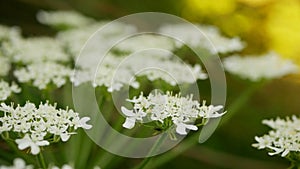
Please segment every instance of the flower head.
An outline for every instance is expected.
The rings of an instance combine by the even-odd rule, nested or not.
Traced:
[[[0,80],[0,101],[5,100],[13,93],[18,93],[22,90],[14,83],[13,83],[10,85],[6,82],[2,80]]]
[[[60,87],[66,83],[67,79],[69,79],[72,74],[72,69],[64,65],[52,62],[47,62],[43,63],[36,63],[27,65],[25,68],[21,68],[14,71],[14,75],[15,75],[19,82],[24,83],[32,82],[34,86],[39,88],[40,89],[44,89],[46,88],[48,84],[52,83],[56,85],[58,87]]]
[[[271,52],[261,56],[249,56],[241,57],[236,55],[229,57],[225,58],[223,62],[225,70],[229,72],[230,73],[235,74],[241,77],[241,78],[248,79],[252,81],[258,81],[262,79],[270,79],[279,78],[289,74],[296,73],[299,71],[298,67],[292,62],[288,60],[282,59],[280,56],[273,52]]]
[[[268,126],[273,129],[268,133],[260,137],[257,137],[256,135],[255,139],[257,143],[251,145],[259,149],[268,149],[269,153],[267,154],[272,155],[281,154],[282,158],[283,157],[287,156],[290,152],[300,152],[300,119],[295,116],[290,117],[292,118],[288,117],[286,119],[282,119],[278,118],[274,120],[263,120],[263,124],[267,125]]]
[[[22,150],[30,147],[32,154],[38,154],[40,151],[40,147],[49,145],[51,142],[55,142],[60,139],[65,142],[69,139],[72,134],[75,134],[75,132],[78,128],[89,129],[93,126],[86,123],[91,119],[88,117],[79,118],[79,114],[70,109],[65,110],[56,108],[56,105],[52,106],[48,102],[44,104],[41,103],[38,108],[32,103],[28,102],[23,106],[19,105],[15,108],[4,103],[0,104],[0,111],[5,114],[0,118],[0,133],[7,132],[19,133],[15,141],[18,145],[18,149]]]
[[[174,37],[178,37],[182,42],[177,43],[177,46],[180,47],[184,44],[193,46],[194,47],[199,47],[204,48],[211,52],[212,54],[221,53],[226,53],[235,51],[239,51],[243,49],[245,45],[240,39],[236,37],[232,38],[229,38],[222,36],[218,29],[216,27],[210,26],[199,25],[195,24],[195,27],[184,24],[176,24],[174,25],[166,25],[160,28],[160,33],[164,34],[173,35]]]
[[[37,13],[37,18],[39,22],[44,24],[60,28],[76,28],[89,25],[90,24],[94,22],[94,20],[90,18],[84,16],[74,11],[56,11],[52,12],[48,11],[41,11]]]
[[[200,119],[206,119],[220,117],[225,113],[218,113],[224,106],[218,106],[214,107],[213,105],[207,106],[205,104],[201,106],[199,102],[195,100],[192,100],[192,96],[183,97],[179,94],[174,95],[170,92],[163,94],[157,92],[149,94],[146,98],[142,92],[139,96],[127,101],[133,103],[133,109],[129,110],[123,106],[121,109],[123,113],[126,117],[123,127],[130,129],[133,128],[136,123],[145,123],[151,121],[156,121],[160,128],[167,129],[171,127],[169,124],[174,125],[177,133],[182,135],[186,135],[188,130],[198,130],[198,127],[194,124],[195,120]]]

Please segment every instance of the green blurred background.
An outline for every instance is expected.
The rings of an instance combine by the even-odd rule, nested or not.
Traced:
[[[240,54],[259,54],[271,50],[278,52],[283,57],[291,59],[300,65],[300,48],[298,47],[300,43],[300,0],[294,0],[175,0],[146,0],[142,1],[138,0],[127,1],[121,0],[86,0],[88,1],[70,0],[0,0],[0,24],[10,25],[11,26],[16,25],[21,27],[25,36],[47,35],[51,36],[55,34],[55,31],[46,26],[39,24],[35,18],[37,11],[42,10],[76,10],[88,16],[98,19],[112,20],[132,13],[153,11],[173,14],[184,18],[190,21],[205,24],[217,25],[226,36],[239,36],[247,43],[247,47]],[[261,120],[267,118],[282,117],[293,114],[299,114],[300,106],[299,102],[300,96],[300,83],[299,76],[293,75],[281,79],[275,80],[260,88],[253,94],[251,98],[228,122],[221,125],[210,139],[203,144],[199,144],[189,149],[172,160],[156,168],[193,168],[216,169],[266,169],[287,168],[289,163],[280,157],[271,157],[267,155],[266,151],[258,151],[250,146],[254,141],[254,136],[263,134],[269,129],[261,124]],[[249,82],[241,80],[231,75],[227,75],[228,94],[227,105],[230,105],[248,87]],[[167,156],[177,151],[176,150],[168,152],[161,156]],[[160,159],[159,155],[156,159]]]

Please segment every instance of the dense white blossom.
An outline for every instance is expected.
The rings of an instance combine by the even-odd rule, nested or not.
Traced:
[[[192,95],[183,97],[179,94],[173,95],[169,92],[163,94],[156,92],[153,94],[149,94],[146,98],[142,93],[137,97],[135,97],[131,100],[127,100],[133,104],[133,108],[134,109],[130,110],[124,107],[121,108],[122,112],[126,117],[123,127],[130,129],[134,127],[136,123],[143,123],[151,121],[156,121],[162,126],[158,126],[164,129],[171,127],[169,122],[171,122],[171,125],[175,125],[175,129],[178,134],[182,135],[186,135],[188,130],[198,130],[197,124],[194,124],[195,120],[200,119],[205,119],[214,118],[222,116],[226,112],[220,113],[219,112],[224,106],[214,106],[212,105],[206,106],[204,101],[202,105],[196,100],[192,100]]]
[[[0,56],[0,63],[1,67],[0,72],[0,76],[6,76],[8,73],[11,67],[11,63],[9,58]],[[1,52],[0,50],[0,54],[1,56]]]
[[[192,26],[188,24],[175,24],[173,25],[165,25],[160,28],[160,33],[168,35],[179,39],[180,41],[177,42],[177,46],[180,47],[184,44],[189,45],[193,47],[199,47],[207,49],[209,51],[214,54],[219,53],[226,53],[230,52],[239,51],[243,49],[245,45],[238,37],[230,38],[225,37],[221,35],[221,34],[217,28],[213,26],[207,26],[194,24],[194,26]]]
[[[52,62],[45,62],[41,63],[36,63],[30,64],[25,67],[15,70],[14,73],[19,82],[24,83],[32,82],[33,86],[37,87],[40,89],[44,89],[46,88],[48,84],[52,83],[56,85],[58,87],[60,87],[66,83],[67,79],[69,79],[72,74],[72,69],[64,65]]]
[[[84,82],[92,81],[94,86],[106,86],[110,92],[111,91],[118,90],[125,85],[130,85],[135,88],[137,88],[141,85],[135,79],[136,76],[145,76],[151,81],[160,79],[172,85],[187,83],[194,83],[198,79],[207,79],[207,74],[203,72],[203,71],[200,65],[196,65],[192,66],[177,59],[168,53],[160,51],[150,51],[150,53],[146,52],[135,55],[129,56],[116,56],[111,54],[106,56],[102,61],[97,70],[94,74],[92,73],[93,69],[86,69],[77,71],[75,75],[76,76],[71,79],[76,86]]]
[[[0,165],[0,169],[32,169],[34,168],[33,165],[26,165],[26,163],[23,159],[19,158],[16,158],[15,160],[14,158],[13,165],[11,166]],[[74,169],[74,167],[72,167],[72,166],[68,164],[65,164],[60,167],[54,166],[49,165],[48,169]],[[100,167],[99,166],[96,166],[92,169],[100,169]]]
[[[81,14],[74,11],[41,11],[37,13],[37,18],[39,22],[44,24],[60,28],[60,27],[65,28],[74,28],[79,27],[86,26],[94,22],[94,20]]]
[[[93,56],[94,57],[99,56],[96,54],[98,54],[102,47],[106,47],[108,45],[112,45],[107,47],[113,47],[114,44],[109,43],[113,41],[118,41],[122,37],[125,35],[130,34],[136,32],[136,28],[134,26],[122,23],[116,22],[96,22],[96,23],[83,27],[77,29],[73,29],[62,32],[61,32],[57,35],[57,39],[61,42],[62,42],[64,46],[67,50],[73,57],[77,57],[80,53],[80,52],[83,47],[87,47],[89,48],[84,50],[89,50],[89,51]],[[84,46],[87,41],[93,34],[93,39],[97,41],[90,46]],[[110,26],[107,28],[101,29],[106,26]]]
[[[20,29],[16,27],[9,27],[1,25],[0,26],[0,66],[1,64],[0,76],[6,76],[11,67],[11,57],[17,52],[15,48],[16,44],[20,44],[18,43],[22,40],[21,36]]]
[[[224,59],[223,62],[225,70],[229,72],[230,73],[235,74],[241,77],[241,78],[248,79],[252,81],[258,81],[264,79],[270,79],[279,78],[286,75],[298,72],[298,68],[292,61],[283,59],[280,56],[273,52],[272,52],[267,53],[267,54],[259,56],[245,56],[243,57],[235,55]]]
[[[267,125],[268,126],[272,129],[266,134],[260,137],[256,136],[255,139],[257,143],[253,144],[252,146],[257,148],[260,149],[268,149],[269,153],[267,154],[272,155],[281,154],[282,158],[283,157],[287,156],[290,152],[300,152],[300,119],[296,116],[291,116],[293,117],[288,117],[285,119],[278,118],[274,120],[273,119],[269,120],[263,120],[263,124]]]
[[[38,154],[40,151],[40,147],[49,145],[51,141],[54,142],[60,139],[65,142],[69,139],[72,134],[75,134],[76,129],[81,128],[86,129],[90,129],[92,126],[86,123],[91,119],[87,117],[80,118],[78,113],[72,110],[67,108],[66,110],[56,108],[56,104],[51,105],[47,102],[43,104],[42,103],[37,107],[32,103],[28,102],[23,106],[17,105],[16,109],[13,105],[7,105],[3,102],[0,106],[0,111],[4,113],[0,118],[0,134],[4,132],[13,132],[18,133],[15,141],[18,145],[19,150],[30,148],[32,154]]]
[[[10,27],[2,25],[0,25],[0,42],[13,40],[15,39],[19,39],[21,35],[20,33],[20,29],[17,27]]]
[[[69,61],[69,57],[64,51],[62,46],[59,41],[53,38],[47,37],[35,37],[33,38],[29,38],[21,40],[14,44],[13,48],[11,48],[11,50],[15,50],[10,52],[12,56],[13,61],[16,62],[20,62],[25,64],[38,62],[49,61],[55,61],[64,62]]]
[[[6,100],[12,93],[18,93],[22,90],[14,83],[13,82],[10,86],[6,81],[0,80],[0,101]]]
[[[162,49],[166,50],[171,51],[175,49],[175,42],[173,42],[173,40],[167,37],[161,35],[151,34],[140,34],[142,35],[137,35],[124,40],[116,45],[115,48],[118,50],[126,52],[136,52],[141,50],[154,48],[155,49]]]
[[[15,160],[14,158],[13,164],[12,166],[8,166],[2,165],[1,164],[0,169],[31,169],[35,168],[31,165],[26,165],[25,161],[24,160],[20,158],[16,158]]]

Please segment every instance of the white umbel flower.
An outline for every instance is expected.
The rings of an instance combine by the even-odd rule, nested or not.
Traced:
[[[147,77],[151,81],[162,80],[171,85],[181,84],[188,83],[186,84],[194,83],[198,80],[203,80],[207,78],[207,74],[203,71],[200,65],[191,65],[183,62],[161,51],[152,51],[149,53],[145,52],[140,54],[126,57],[118,56],[111,54],[107,55],[102,61],[98,68],[95,75],[91,72],[95,69],[89,68],[92,70],[86,69],[76,71],[75,75],[71,79],[74,84],[79,85],[82,83],[90,81],[93,83],[94,87],[101,86],[106,86],[109,92],[116,91],[120,90],[124,85],[129,85],[134,88],[138,88],[140,86],[139,82],[134,79],[136,77],[143,76]]]
[[[1,50],[0,52],[0,63],[1,67],[0,72],[0,76],[6,76],[8,73],[11,67],[11,63],[9,58],[1,56]]]
[[[16,51],[10,53],[14,53],[12,56],[14,62],[20,62],[24,64],[34,63],[39,62],[51,61],[66,62],[70,60],[68,55],[64,52],[63,48],[59,41],[53,38],[47,37],[36,37],[32,38],[29,38],[18,41],[18,43],[14,43],[13,51],[14,50]]]
[[[43,24],[52,26],[56,27],[69,28],[76,28],[89,25],[90,24],[94,22],[94,20],[79,13],[74,11],[40,11],[39,13],[38,11],[37,17],[38,21]]]
[[[180,47],[184,44],[188,46],[205,48],[213,54],[220,53],[226,53],[231,52],[238,51],[242,50],[245,46],[245,45],[240,39],[236,37],[232,38],[228,38],[221,35],[221,34],[217,28],[213,26],[206,26],[202,25],[194,24],[194,27],[188,24],[176,24],[172,25],[165,25],[160,28],[160,33],[170,35],[177,38],[183,42],[177,42],[177,46]]]
[[[12,93],[20,93],[21,91],[21,89],[14,83],[13,82],[10,86],[9,83],[6,82],[2,80],[0,80],[0,101],[6,100]]]
[[[207,106],[205,105],[201,106],[199,102],[195,100],[192,100],[192,96],[183,97],[179,94],[173,96],[172,93],[168,92],[165,94],[161,94],[156,92],[155,94],[150,94],[146,97],[144,97],[142,92],[140,96],[135,97],[131,100],[127,100],[133,104],[133,109],[129,110],[123,106],[121,109],[123,113],[126,117],[123,127],[130,129],[134,127],[136,123],[143,123],[148,122],[147,120],[156,121],[161,125],[160,127],[165,130],[172,126],[169,125],[175,125],[175,129],[178,134],[182,135],[186,135],[188,130],[198,130],[198,127],[194,124],[195,120],[200,119],[206,119],[220,117],[225,113],[218,113],[224,106],[218,106],[214,107],[213,105]]]
[[[78,128],[89,129],[93,126],[86,123],[91,119],[87,117],[80,118],[78,113],[75,112],[71,109],[67,109],[65,110],[56,108],[56,105],[53,106],[47,103],[43,104],[41,103],[38,108],[32,103],[28,102],[23,106],[19,105],[15,108],[4,103],[0,104],[0,111],[3,112],[3,116],[0,119],[0,134],[4,132],[11,132],[18,133],[16,140],[15,140],[20,150],[30,148],[33,155],[40,153],[40,147],[49,145],[52,142],[58,141],[60,139],[65,142],[69,139],[72,134],[75,134],[75,132]],[[47,134],[47,140],[45,137]]]
[[[113,45],[109,42],[112,41],[117,41],[124,36],[136,32],[136,28],[134,26],[118,22],[97,22],[77,29],[73,29],[62,32],[60,32],[57,36],[58,41],[62,42],[63,45],[71,55],[75,58],[79,55],[81,50],[84,46],[87,41],[93,35],[93,39],[97,39],[97,43],[94,43],[94,46],[88,46],[89,48],[89,52],[92,53],[93,57],[98,56],[100,48],[103,46],[108,45]],[[109,25],[109,29],[102,29],[105,25],[106,27],[108,23]],[[113,46],[108,46],[111,47]]]
[[[264,79],[270,79],[279,78],[289,74],[296,73],[297,73],[299,69],[292,61],[283,59],[277,54],[273,52],[272,52],[267,53],[267,54],[259,56],[245,56],[243,57],[235,55],[230,57],[225,58],[223,61],[224,67],[227,72],[240,76],[241,78],[248,79],[252,81],[258,81]]]
[[[141,50],[154,48],[155,49],[163,49],[169,51],[171,51],[175,49],[175,43],[169,38],[161,35],[149,34],[144,34],[140,35],[134,36],[124,40],[118,44],[113,48],[117,48],[115,49],[126,52],[136,52]]]
[[[52,62],[46,62],[42,63],[36,63],[27,65],[25,68],[21,68],[14,71],[14,74],[20,83],[27,83],[32,82],[33,86],[37,87],[40,89],[44,89],[46,88],[48,84],[52,83],[56,85],[58,87],[60,87],[65,84],[72,74],[72,69],[64,65]]]
[[[35,168],[31,165],[26,165],[25,161],[24,160],[20,158],[16,158],[15,160],[14,158],[13,165],[11,166],[6,166],[2,165],[1,164],[0,169],[31,169]]]
[[[282,119],[278,118],[274,120],[273,119],[269,120],[263,120],[263,124],[267,125],[268,126],[273,129],[268,133],[260,137],[256,136],[255,139],[257,143],[251,145],[259,149],[266,149],[270,152],[268,154],[272,156],[273,155],[279,154],[283,157],[287,156],[290,152],[300,152],[300,120],[297,116],[293,116],[291,117],[287,117],[286,119]]]

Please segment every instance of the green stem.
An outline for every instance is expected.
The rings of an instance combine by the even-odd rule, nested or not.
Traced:
[[[157,150],[161,145],[167,136],[167,134],[162,134],[159,139],[158,139],[150,150],[148,154],[148,155],[152,156],[151,155],[157,151]],[[153,157],[149,157],[147,158],[146,158],[136,167],[133,169],[142,169],[146,167],[146,166],[150,161]]]
[[[42,152],[40,152],[37,156],[37,158],[39,165],[42,169],[47,169],[46,165]]]
[[[254,83],[241,93],[228,108],[227,110],[228,113],[224,115],[223,119],[222,117],[221,125],[226,123],[243,107],[251,98],[254,93],[260,88],[268,82],[269,81],[261,81],[263,82]]]

